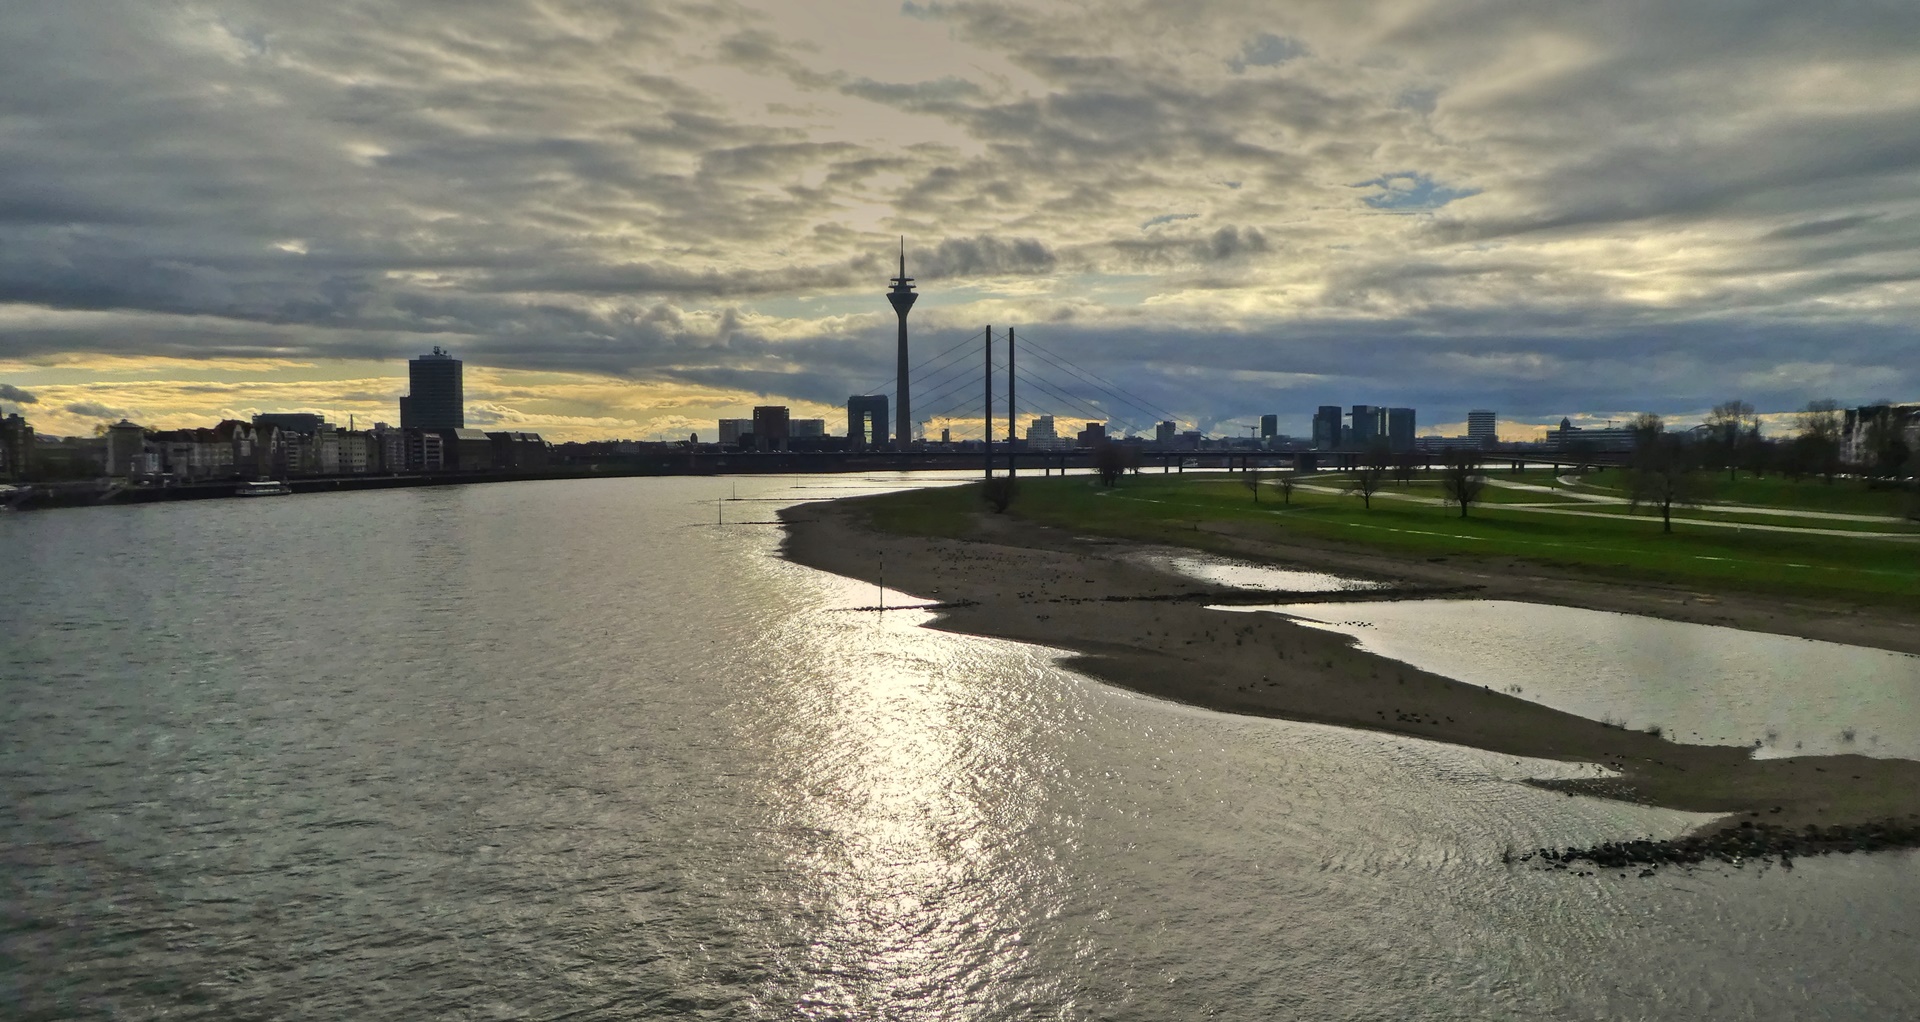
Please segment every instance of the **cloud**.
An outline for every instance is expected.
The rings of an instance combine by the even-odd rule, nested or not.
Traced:
[[[1433,210],[1441,208],[1458,199],[1480,194],[1478,189],[1458,189],[1438,184],[1428,175],[1411,171],[1391,173],[1356,184],[1354,188],[1373,188],[1377,191],[1363,200],[1368,207],[1379,210],[1400,211]]]
[[[928,279],[971,277],[1027,273],[1047,273],[1055,267],[1058,258],[1043,242],[1032,238],[973,237],[944,239],[909,267]]]
[[[7,384],[0,384],[0,400],[10,401],[19,404],[28,404],[37,403],[38,399],[36,395],[23,389]]]
[[[1783,241],[1819,237],[1851,230],[1879,219],[1883,214],[1857,214],[1793,224],[1771,230],[1764,236],[1765,240]]]
[[[986,321],[1046,328],[1081,363],[1198,422],[1308,398],[1428,404],[1440,415],[1499,401],[1516,416],[1640,407],[1677,414],[1745,391],[1756,404],[1920,393],[1920,89],[1920,7],[1892,4],[1545,8],[1516,0],[1423,0],[1415,5],[1075,4],[914,0],[878,22],[864,5],[681,0],[433,5],[374,0],[333,8],[270,0],[197,7],[112,0],[81,8],[31,0],[10,10],[0,56],[9,127],[0,137],[0,359],[48,422],[85,425],[70,405],[141,410],[159,423],[258,405],[388,415],[406,357],[442,343],[485,370],[569,379],[557,398],[474,398],[565,430],[676,428],[744,400],[828,407],[889,371],[891,315],[880,296],[901,233],[923,290],[914,336],[948,345]]]
[[[130,417],[134,412],[89,402],[74,402],[64,406],[63,410],[74,415],[90,418],[117,420]]]
[[[1156,226],[1167,223],[1198,218],[1201,214],[1195,213],[1169,213],[1152,217],[1141,223],[1140,229],[1144,231]]]
[[[1227,64],[1235,74],[1244,73],[1247,68],[1276,66],[1306,55],[1309,51],[1305,44],[1298,40],[1269,33],[1262,33],[1245,44],[1238,55],[1228,60]]]

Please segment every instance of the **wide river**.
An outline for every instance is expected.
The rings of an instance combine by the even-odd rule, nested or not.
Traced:
[[[781,503],[901,485],[896,478],[776,478],[525,483],[0,515],[0,691],[4,691],[4,955],[0,955],[0,1014],[12,1019],[946,1019],[1889,1019],[1920,1015],[1920,858],[1910,853],[1800,860],[1794,869],[1722,867],[1586,877],[1501,863],[1502,850],[1684,831],[1703,817],[1552,794],[1520,780],[1590,770],[1363,732],[1203,712],[1126,693],[1060,668],[1053,651],[921,629],[916,612],[871,613],[872,587],[782,562],[772,513]]]

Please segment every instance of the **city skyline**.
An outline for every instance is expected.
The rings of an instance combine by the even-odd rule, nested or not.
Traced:
[[[80,433],[123,416],[165,427],[273,411],[392,416],[400,362],[440,344],[465,357],[472,423],[570,439],[679,436],[768,403],[832,420],[847,394],[889,374],[895,317],[872,297],[902,233],[926,298],[914,310],[916,351],[1005,322],[1211,431],[1279,410],[1296,436],[1317,404],[1363,400],[1423,409],[1423,427],[1456,433],[1472,407],[1501,408],[1503,434],[1656,412],[1683,421],[1735,397],[1777,416],[1819,397],[1852,404],[1920,394],[1913,95],[1891,84],[1915,80],[1920,13],[1909,9],[1543,10],[1515,5],[1134,5],[1103,12],[1065,4],[899,3],[566,6],[505,3],[475,13],[371,3],[350,19],[275,0],[237,0],[200,8],[123,4],[112,19],[38,2],[12,12],[0,59],[9,98],[7,210],[0,233],[0,381],[37,398],[24,409],[50,433]]]

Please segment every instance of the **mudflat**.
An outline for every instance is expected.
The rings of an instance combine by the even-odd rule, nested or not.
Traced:
[[[1284,544],[1234,534],[1229,524],[1208,538],[1207,548],[1282,567],[1327,571],[1384,583],[1383,588],[1343,594],[1268,592],[1210,587],[1152,568],[1138,544],[1070,532],[984,511],[971,517],[961,537],[906,536],[875,527],[872,512],[879,497],[811,503],[786,509],[784,555],[797,563],[875,583],[884,557],[886,585],[938,605],[933,627],[1066,649],[1073,669],[1139,692],[1206,708],[1391,732],[1515,755],[1602,764],[1620,774],[1606,779],[1536,782],[1545,787],[1723,816],[1702,834],[1745,829],[1777,834],[1859,827],[1879,836],[1866,848],[1915,843],[1899,834],[1920,835],[1920,763],[1849,755],[1754,760],[1747,748],[1686,745],[1576,716],[1364,652],[1343,635],[1299,625],[1277,615],[1209,612],[1209,604],[1472,596],[1636,613],[1920,653],[1920,622],[1844,606],[1739,593],[1711,593],[1593,578],[1514,560],[1412,560],[1323,544]]]

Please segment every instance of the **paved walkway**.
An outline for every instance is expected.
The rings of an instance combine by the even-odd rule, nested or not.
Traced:
[[[1901,517],[1838,512],[1830,512],[1738,504],[1706,504],[1689,510],[1703,510],[1718,513],[1743,514],[1835,521],[1847,521],[1883,524],[1903,524],[1906,520]],[[1631,502],[1623,497],[1499,480],[1489,476],[1488,482],[1492,485],[1518,491],[1548,493],[1585,502],[1616,505],[1625,505]],[[1562,476],[1562,483],[1573,484]]]
[[[1677,525],[1810,535],[1920,542],[1920,534],[1838,529],[1732,522],[1674,516],[1671,521]],[[1612,521],[1635,520],[1627,516],[1603,512],[1576,510],[1562,506],[1534,504],[1492,504],[1486,506],[1536,513],[1607,519]],[[1375,493],[1374,499],[1389,499],[1432,506],[1447,506],[1445,499],[1387,492]],[[1346,489],[1299,483],[1296,488],[1303,491],[1336,495],[1348,493]],[[1899,522],[1901,519],[1880,519],[1867,517],[1862,520]],[[1625,504],[1625,499],[1609,498],[1608,503]],[[1707,510],[1721,510],[1716,507]]]

